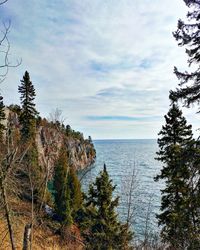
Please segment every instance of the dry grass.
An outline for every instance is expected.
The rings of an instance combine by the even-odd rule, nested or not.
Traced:
[[[58,230],[58,224],[54,223],[50,220],[44,218],[40,223],[36,222],[34,226],[33,233],[33,237],[32,250],[46,250],[44,249],[52,250],[82,250],[83,248],[81,243],[81,239],[79,230],[76,226],[72,226],[70,230],[70,236],[64,239],[56,232],[56,227]],[[18,201],[14,200],[16,201],[12,201],[12,205],[13,211],[12,219],[14,228],[14,232],[16,247],[17,250],[21,250],[22,249],[24,229],[25,225],[30,222],[30,215],[31,207],[29,202]],[[0,250],[10,250],[11,248],[9,239],[8,234],[6,236],[7,228],[6,223],[2,211],[0,211]]]

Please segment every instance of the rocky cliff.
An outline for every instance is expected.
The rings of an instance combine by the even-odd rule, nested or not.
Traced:
[[[54,164],[57,158],[60,149],[63,144],[66,146],[69,156],[69,162],[72,167],[77,170],[85,168],[95,162],[96,152],[93,144],[90,139],[84,139],[83,135],[79,132],[72,130],[69,125],[65,126],[58,123],[55,124],[44,119],[40,118],[37,122],[36,137],[35,139],[36,145],[38,151],[39,163],[41,166],[48,167],[50,176],[52,176],[54,169]],[[16,130],[20,131],[20,125],[18,119],[18,114],[14,111],[8,108],[5,108],[6,119],[3,124],[7,127],[9,123],[9,125]]]
[[[51,127],[45,126],[40,126],[37,130],[36,139],[36,143],[39,155],[39,163],[42,165],[47,164],[50,169],[50,173],[54,173],[53,172],[54,163],[57,158],[61,145],[64,144],[69,152],[69,159],[70,165],[74,167],[74,169],[79,170],[91,165],[95,161],[96,153],[93,144],[88,140],[83,139],[75,138],[71,135],[66,136],[64,132]]]

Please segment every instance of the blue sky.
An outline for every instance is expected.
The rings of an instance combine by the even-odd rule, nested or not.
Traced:
[[[172,35],[172,31],[176,30],[177,20],[185,17],[187,9],[182,0],[164,0],[63,0],[59,1],[47,0],[39,1],[35,0],[29,1],[20,0],[16,1],[9,0],[5,5],[1,6],[0,11],[1,21],[12,21],[9,37],[12,47],[10,59],[22,58],[22,64],[18,67],[10,70],[5,82],[1,86],[2,93],[6,104],[19,103],[19,96],[17,92],[17,87],[25,71],[28,70],[37,93],[36,104],[41,116],[48,117],[50,112],[56,108],[61,109],[66,123],[71,125],[75,129],[82,131],[86,136],[91,135],[93,139],[114,138],[156,138],[159,131],[164,121],[163,117],[169,107],[168,92],[177,86],[178,82],[173,72],[174,65],[185,70],[187,58],[184,52],[184,48],[178,48],[177,44]],[[193,124],[194,132],[198,127],[198,117],[195,113],[196,109],[184,110],[189,122]]]

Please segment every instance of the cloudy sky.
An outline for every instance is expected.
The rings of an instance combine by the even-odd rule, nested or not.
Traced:
[[[50,112],[56,108],[61,109],[65,118],[65,123],[70,125],[75,129],[83,132],[86,136],[91,135],[93,139],[114,138],[156,138],[159,131],[164,121],[163,116],[169,109],[168,91],[176,87],[178,82],[173,72],[174,64],[180,69],[185,69],[187,58],[184,52],[184,48],[179,48],[172,35],[172,31],[176,30],[177,20],[185,17],[187,10],[183,0],[65,0],[48,0],[38,1],[10,0],[0,8],[1,22],[11,20],[11,29],[9,37],[12,48],[9,56],[13,60],[22,58],[22,64],[17,68],[10,69],[8,76],[1,86],[1,90],[6,104],[19,103],[19,95],[16,90],[26,69],[29,72],[37,93],[36,104],[41,116],[48,117]],[[184,111],[188,121],[193,124],[194,132],[199,126],[199,117],[194,112],[198,109]]]

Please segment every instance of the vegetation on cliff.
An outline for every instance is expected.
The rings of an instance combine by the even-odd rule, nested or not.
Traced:
[[[95,161],[96,154],[91,137],[85,140],[82,133],[72,130],[69,125],[65,126],[60,120],[56,119],[50,121],[40,118],[33,102],[36,94],[28,72],[26,71],[19,91],[21,94],[22,107],[15,105],[11,105],[5,109],[2,101],[1,120],[6,120],[5,125],[2,125],[2,145],[1,155],[0,180],[1,196],[0,213],[3,219],[0,222],[6,233],[1,239],[1,243],[4,247],[4,242],[8,242],[13,250],[23,244],[23,250],[36,247],[37,233],[38,229],[50,231],[54,234],[58,234],[61,242],[59,245],[61,250],[63,245],[65,249],[73,245],[77,249],[81,248],[92,249],[121,249],[128,249],[131,238],[131,233],[127,224],[121,224],[117,216],[116,209],[119,197],[114,199],[112,198],[115,187],[110,179],[105,166],[94,184],[90,188],[88,196],[82,193],[80,183],[76,174],[76,169],[88,166]],[[15,228],[19,218],[23,219],[24,228],[20,235],[21,243],[19,242],[16,230]],[[53,184],[53,189],[48,190],[48,182],[51,180]]]
[[[88,166],[94,162],[96,155],[95,149],[91,139],[85,140],[82,133],[72,130],[69,125],[65,126],[58,120],[52,121],[48,121],[39,117],[34,103],[35,91],[34,86],[30,80],[30,74],[26,71],[18,91],[21,93],[22,107],[15,105],[11,105],[6,109],[1,98],[1,118],[1,136],[0,195],[1,199],[0,208],[1,220],[5,233],[2,237],[1,244],[4,246],[3,242],[10,242],[11,249],[14,249],[21,244],[16,238],[16,233],[15,226],[18,220],[17,217],[26,216],[24,227],[23,245],[23,249],[27,249],[34,246],[34,231],[36,227],[40,227],[41,221],[49,226],[55,222],[52,230],[60,230],[60,236],[63,241],[65,246],[73,242],[77,235],[78,246],[82,240],[78,228],[74,231],[74,224],[78,211],[82,205],[82,195],[80,183],[76,174],[76,170]],[[54,179],[54,192],[48,191],[48,181]],[[21,204],[27,204],[22,211]],[[45,212],[46,207],[50,209]]]

